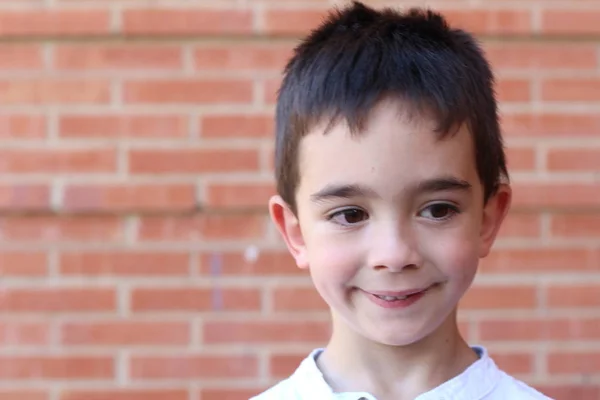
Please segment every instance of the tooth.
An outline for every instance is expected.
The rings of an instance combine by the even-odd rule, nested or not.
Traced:
[[[409,296],[376,296],[384,300],[388,301],[403,300],[407,298]]]

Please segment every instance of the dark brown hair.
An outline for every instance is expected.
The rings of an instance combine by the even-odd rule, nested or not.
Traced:
[[[345,120],[353,133],[360,132],[369,113],[384,97],[401,99],[413,109],[434,117],[438,124],[437,131],[441,137],[450,134],[454,128],[467,124],[474,140],[476,168],[484,189],[484,202],[494,194],[502,178],[508,176],[502,138],[500,132],[492,71],[479,45],[472,35],[460,29],[452,29],[441,15],[430,10],[412,9],[402,12],[390,9],[376,10],[354,1],[349,7],[332,12],[324,22],[297,46],[285,69],[283,82],[279,90],[276,111],[276,134],[275,167],[278,193],[296,213],[295,194],[299,180],[298,153],[300,140],[318,123]]]

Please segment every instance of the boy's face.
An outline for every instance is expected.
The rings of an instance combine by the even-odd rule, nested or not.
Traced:
[[[464,127],[454,136],[440,140],[434,130],[435,122],[420,118],[404,119],[399,111],[401,105],[396,102],[384,102],[373,111],[364,132],[353,138],[342,122],[325,135],[322,128],[316,128],[301,141],[299,164],[301,177],[297,191],[297,218],[277,195],[270,202],[271,214],[299,267],[308,268],[317,290],[330,307],[333,314],[334,330],[351,332],[379,343],[391,345],[407,345],[418,341],[433,332],[451,318],[458,302],[473,281],[479,258],[488,254],[510,202],[510,190],[506,185],[484,206],[482,187],[475,168],[472,138]]]

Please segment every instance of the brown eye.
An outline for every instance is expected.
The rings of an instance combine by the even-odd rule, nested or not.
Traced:
[[[337,212],[330,217],[335,222],[342,225],[351,225],[359,223],[367,219],[367,213],[360,209],[347,209]]]
[[[422,213],[424,217],[435,220],[444,220],[450,218],[459,212],[457,208],[451,204],[445,203],[439,203],[431,205],[424,209]]]
[[[446,217],[451,211],[450,209],[451,208],[446,205],[441,204],[439,205],[434,205],[431,209],[431,213],[432,217],[437,219]]]

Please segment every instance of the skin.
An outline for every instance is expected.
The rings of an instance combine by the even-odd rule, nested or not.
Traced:
[[[271,216],[299,268],[308,269],[316,289],[330,307],[333,327],[331,338],[317,363],[329,385],[337,392],[366,391],[381,399],[413,399],[458,375],[476,360],[477,356],[460,335],[456,321],[457,304],[474,280],[480,258],[487,256],[510,205],[511,189],[503,184],[493,197],[484,203],[482,185],[477,175],[472,138],[465,127],[442,140],[434,131],[435,122],[425,117],[406,117],[401,102],[383,101],[372,112],[363,133],[352,138],[345,122],[340,122],[324,135],[324,126],[317,126],[301,141],[299,161],[301,178],[296,191],[297,214],[278,196],[272,197],[269,203]],[[428,288],[418,301],[404,308],[384,308],[374,302],[370,293],[377,291],[402,291]]]

